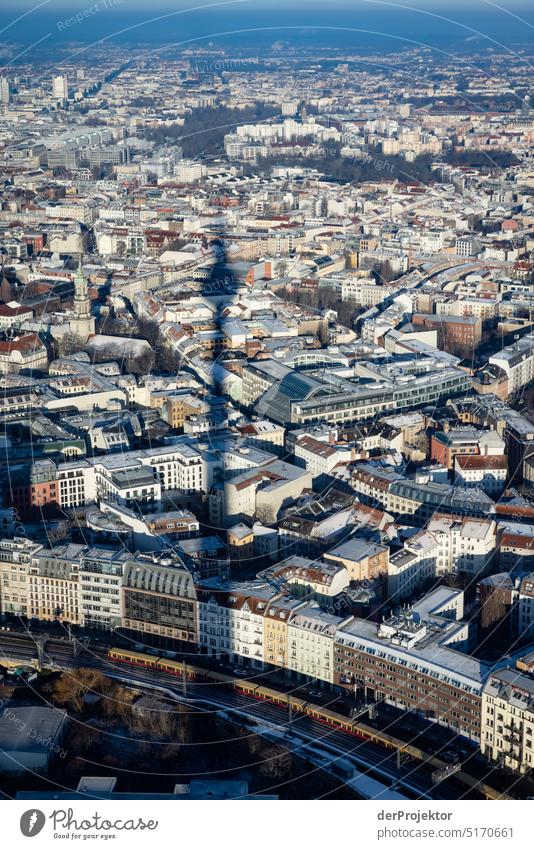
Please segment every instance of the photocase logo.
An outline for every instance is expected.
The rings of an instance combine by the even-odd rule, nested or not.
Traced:
[[[33,837],[40,833],[44,826],[46,821],[45,814],[40,810],[34,808],[23,813],[20,819],[20,830],[25,837]]]

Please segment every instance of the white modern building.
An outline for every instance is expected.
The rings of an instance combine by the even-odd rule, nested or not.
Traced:
[[[440,551],[440,544],[434,535],[427,530],[422,530],[411,537],[401,550],[390,556],[388,566],[388,600],[394,603],[410,598],[428,582],[432,580],[436,575]]]
[[[58,75],[53,77],[52,84],[52,94],[54,99],[62,102],[68,100],[68,80],[66,76]]]
[[[439,543],[439,550],[437,566],[437,574],[456,573],[462,573],[474,577],[482,576],[490,572],[496,548],[496,523],[492,520],[486,520],[467,517],[462,519],[455,519],[448,516],[437,514],[429,522],[427,527]]]
[[[508,378],[508,394],[512,395],[528,383],[534,379],[534,334],[526,334],[513,345],[504,348],[489,357],[489,363],[500,367]]]

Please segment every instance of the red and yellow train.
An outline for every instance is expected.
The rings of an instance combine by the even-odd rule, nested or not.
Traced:
[[[357,718],[353,719],[297,696],[272,689],[255,681],[232,676],[212,670],[159,656],[115,648],[108,650],[108,660],[145,669],[150,669],[182,678],[185,672],[186,680],[202,682],[225,686],[250,697],[276,705],[288,711],[291,703],[291,709],[294,714],[305,715],[330,727],[356,736],[368,742],[374,743],[390,751],[402,750],[403,755],[424,763],[434,770],[440,769],[448,765],[445,761],[419,748],[396,738],[384,731],[373,728]],[[469,787],[475,789],[489,799],[504,799],[510,798],[484,783],[480,783],[467,773],[459,772],[454,777]]]

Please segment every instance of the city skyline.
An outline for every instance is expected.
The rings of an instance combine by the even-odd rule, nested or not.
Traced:
[[[40,806],[16,811],[21,836],[100,835],[98,819],[86,827],[69,823],[77,801],[111,801],[116,812],[135,800],[144,819],[150,805],[169,800],[343,801],[374,818],[373,800],[400,811],[482,810],[504,841],[516,835],[497,799],[527,804],[534,796],[534,24],[529,4],[360,2],[335,4],[185,3],[98,0],[88,5],[57,1],[2,9],[0,95],[0,789],[8,814],[21,802]],[[374,837],[394,840],[379,822]]]

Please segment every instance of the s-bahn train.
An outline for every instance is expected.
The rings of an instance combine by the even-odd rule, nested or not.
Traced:
[[[350,718],[298,696],[275,690],[255,681],[236,677],[198,666],[160,656],[113,648],[107,652],[108,660],[181,678],[185,675],[188,681],[224,686],[249,697],[275,705],[288,711],[290,706],[294,715],[307,716],[331,728],[356,736],[364,741],[376,744],[392,752],[400,749],[403,756],[424,763],[433,770],[439,770],[451,765],[444,760],[417,747],[398,739],[384,731],[376,729],[357,718]],[[487,784],[480,783],[468,773],[458,772],[455,778],[490,799],[504,799],[508,797]]]
[[[196,681],[208,684],[226,686],[239,693],[279,706],[288,710],[290,705],[294,714],[303,714],[336,728],[370,739],[377,736],[376,731],[369,726],[368,733],[363,734],[361,723],[294,695],[272,689],[255,681],[232,676],[216,671],[159,656],[115,648],[108,651],[108,659],[117,662],[129,664],[141,669],[152,670],[183,678],[184,672],[188,681]],[[381,745],[387,745],[386,735],[381,735]],[[391,737],[390,749],[396,748]]]
[[[353,719],[297,696],[267,687],[252,680],[232,677],[223,673],[164,657],[114,648],[108,651],[108,659],[114,662],[127,664],[142,669],[150,669],[180,678],[185,674],[187,680],[202,683],[225,686],[239,693],[268,703],[289,711],[290,704],[294,715],[306,716],[329,727],[358,737],[363,741],[374,743],[391,752],[401,750],[403,756],[424,763],[433,770],[438,770],[451,765],[438,757],[393,736],[385,731],[381,731],[357,719]],[[481,793],[489,799],[502,799],[507,797],[488,785],[479,782],[471,776],[463,772],[458,772],[455,777],[463,783]]]

